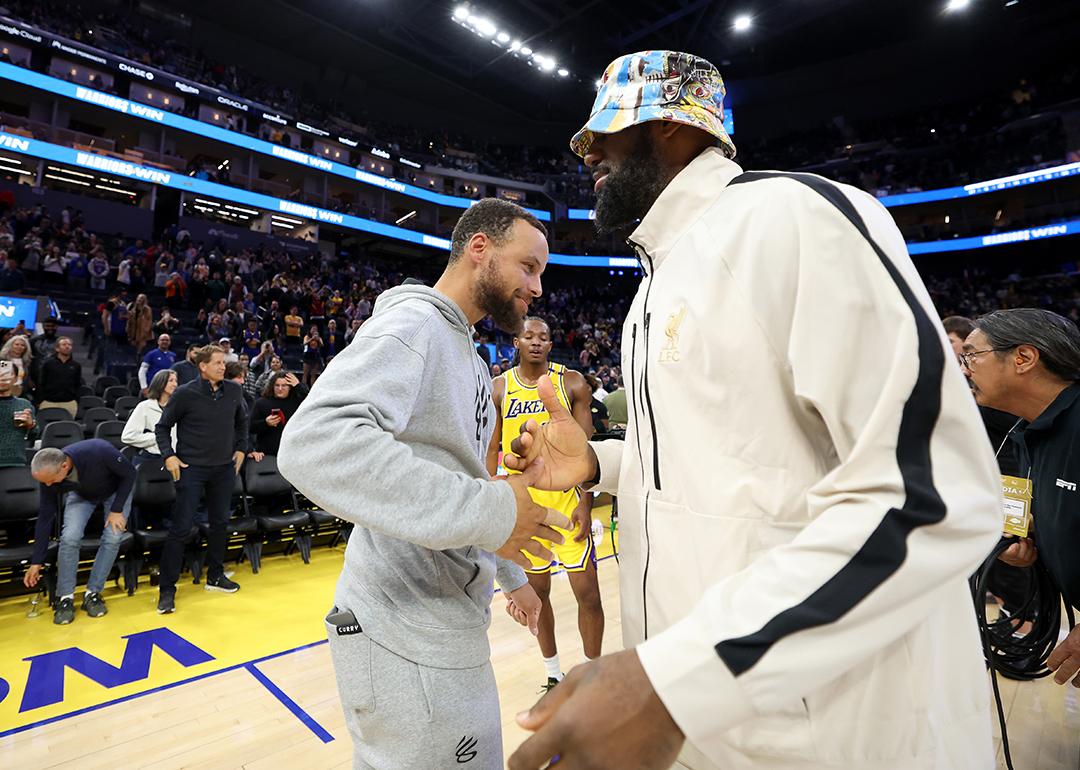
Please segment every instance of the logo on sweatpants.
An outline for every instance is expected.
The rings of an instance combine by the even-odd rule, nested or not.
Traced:
[[[1066,481],[1059,478],[1056,481],[1056,486],[1065,489],[1069,491],[1077,491],[1077,484],[1073,482]]]
[[[477,743],[476,739],[464,735],[457,745],[456,755],[458,764],[463,764],[469,762],[477,756],[475,749]]]

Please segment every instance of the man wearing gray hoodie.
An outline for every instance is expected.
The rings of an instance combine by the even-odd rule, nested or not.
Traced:
[[[314,503],[355,525],[326,626],[342,704],[354,743],[354,768],[425,770],[467,764],[473,769],[502,768],[501,719],[487,636],[494,579],[508,596],[507,612],[535,633],[540,604],[520,567],[528,564],[522,550],[549,560],[550,554],[534,537],[563,541],[551,526],[570,527],[564,515],[535,505],[527,491],[538,471],[491,481],[484,460],[495,423],[490,376],[473,343],[473,325],[488,315],[511,334],[518,331],[532,299],[539,296],[548,253],[545,227],[523,209],[506,201],[486,199],[465,211],[454,230],[448,267],[433,289],[412,282],[383,293],[352,343],[327,368],[283,432],[278,459],[281,472]]]

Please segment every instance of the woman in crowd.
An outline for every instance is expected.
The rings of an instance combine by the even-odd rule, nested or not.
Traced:
[[[17,397],[29,392],[33,386],[30,378],[32,353],[28,338],[24,335],[14,334],[0,348],[0,360],[7,361],[12,364],[15,379],[11,395]]]
[[[155,436],[155,429],[164,409],[177,386],[177,373],[170,368],[156,373],[149,384],[146,398],[138,403],[127,420],[121,438],[124,444],[136,447],[140,450],[132,461],[137,466],[150,460],[160,460],[160,455]],[[176,440],[176,427],[171,430],[174,447]]]
[[[262,392],[262,396],[256,401],[249,420],[254,460],[259,461],[266,455],[276,456],[285,424],[294,414],[307,394],[308,388],[297,379],[291,372],[280,371],[272,374]]]
[[[324,344],[316,325],[312,325],[308,334],[303,338],[303,371],[302,376],[304,384],[310,387],[318,377],[323,367]]]
[[[260,376],[256,383],[256,392],[261,393],[270,381],[272,376],[283,370],[283,359],[278,354],[272,354],[269,358],[268,368]]]
[[[259,376],[270,371],[271,360],[277,355],[272,341],[268,340],[261,344],[259,352],[250,362],[249,368]]]

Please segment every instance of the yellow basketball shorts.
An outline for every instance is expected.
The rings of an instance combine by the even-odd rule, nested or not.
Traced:
[[[582,572],[586,570],[590,562],[595,562],[595,551],[591,532],[586,533],[581,541],[574,540],[578,529],[575,525],[573,530],[554,528],[564,536],[564,543],[556,544],[544,539],[533,538],[553,552],[554,559],[550,561],[540,559],[525,551],[525,555],[533,566],[525,571],[530,574],[546,574],[561,565],[569,572]],[[556,510],[570,518],[580,502],[579,494],[576,489],[566,493],[535,490],[530,488],[530,495],[537,504]]]

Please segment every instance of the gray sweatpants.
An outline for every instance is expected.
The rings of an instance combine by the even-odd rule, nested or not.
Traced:
[[[462,765],[471,770],[501,770],[503,763],[500,708],[494,675],[490,663],[472,669],[444,669],[418,665],[373,642],[354,620],[343,620],[343,613],[335,607],[325,622],[341,702],[354,747],[354,770],[431,770]]]

